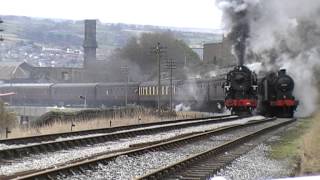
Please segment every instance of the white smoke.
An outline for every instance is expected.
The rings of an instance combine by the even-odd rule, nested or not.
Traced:
[[[228,24],[232,24],[236,18],[230,18],[230,12],[225,10],[231,8],[235,11],[237,9],[243,9],[245,3],[247,12],[246,20],[249,25],[249,36],[247,40],[246,55],[246,60],[252,62],[256,61],[261,62],[264,70],[278,70],[281,68],[286,68],[289,75],[291,75],[295,81],[295,89],[294,94],[300,102],[297,111],[297,116],[310,116],[317,108],[318,91],[316,85],[316,79],[313,71],[320,66],[320,0],[307,0],[302,2],[301,0],[217,0],[218,4],[224,11],[224,20]]]
[[[183,111],[190,111],[191,107],[183,104],[184,103],[181,103],[175,106],[175,110],[176,112]]]
[[[319,59],[320,55],[316,49],[315,49],[301,53],[296,57],[292,58],[285,54],[281,57],[282,63],[282,67],[280,68],[285,68],[295,81],[295,85],[294,94],[300,102],[298,107],[297,116],[305,117],[311,115],[317,108],[318,91],[316,85],[316,80],[314,76],[313,68],[320,65]]]
[[[263,70],[262,63],[260,62],[253,62],[255,63],[247,64],[246,65],[249,69],[257,74],[258,74]]]

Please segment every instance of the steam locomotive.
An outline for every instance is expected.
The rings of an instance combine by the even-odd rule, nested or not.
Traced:
[[[256,109],[258,96],[257,97],[258,86],[257,77],[255,73],[250,70],[245,66],[237,66],[228,73],[226,81],[224,85],[225,93],[225,105],[227,109],[231,110],[232,114],[242,115],[247,114],[251,114],[254,109]]]
[[[286,74],[286,70],[282,69],[276,73],[272,72],[268,74],[260,81],[259,86],[259,109],[260,113],[266,116],[288,117],[287,118],[293,117],[295,111],[299,103],[293,95],[294,85],[294,80],[290,76]]]
[[[181,80],[175,80],[172,85],[173,103],[176,105],[182,103],[189,106],[191,109],[216,112],[222,111],[224,106],[234,114],[241,115],[250,114],[257,108],[259,113],[267,116],[292,117],[295,110],[299,102],[293,97],[294,82],[292,78],[286,74],[285,69],[277,73],[269,73],[265,77],[257,79],[257,75],[245,66],[237,66],[226,74],[226,79],[222,76],[209,79]],[[4,93],[13,92],[14,95],[0,97],[5,101],[13,105],[52,106],[57,106],[78,107],[82,106],[91,107],[108,107],[124,105],[126,99],[129,104],[135,104],[156,107],[158,94],[160,93],[162,107],[169,107],[171,87],[169,81],[163,81],[159,90],[155,81],[147,82],[113,83],[64,83],[20,84],[16,83],[10,84],[0,84],[0,93]]]

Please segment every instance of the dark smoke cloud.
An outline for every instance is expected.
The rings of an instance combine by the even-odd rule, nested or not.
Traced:
[[[250,30],[249,24],[250,20],[250,12],[253,7],[254,4],[248,2],[244,0],[217,0],[216,2],[218,7],[223,10],[224,25],[226,30],[228,31],[228,36],[233,42],[233,53],[236,57],[239,65],[243,65],[245,60],[247,40],[249,36]]]

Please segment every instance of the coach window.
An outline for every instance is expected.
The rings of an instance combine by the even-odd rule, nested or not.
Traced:
[[[109,94],[109,90],[107,88],[106,93],[107,97]]]

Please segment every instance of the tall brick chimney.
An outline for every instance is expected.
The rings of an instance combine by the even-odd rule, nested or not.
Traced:
[[[84,68],[88,68],[90,65],[90,64],[95,62],[96,60],[96,50],[97,46],[96,35],[96,20],[86,20],[84,21],[85,25],[85,35],[83,44],[84,52]]]

